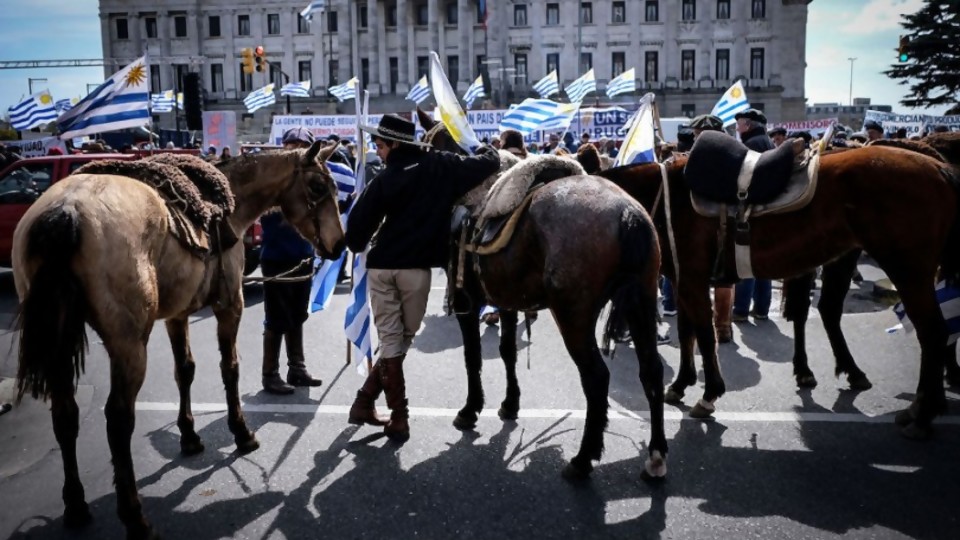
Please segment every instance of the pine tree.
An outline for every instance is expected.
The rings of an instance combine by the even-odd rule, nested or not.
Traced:
[[[960,110],[960,0],[926,0],[925,4],[916,14],[904,15],[901,24],[905,30],[907,61],[894,64],[884,73],[891,78],[900,80],[899,84],[909,86],[910,92],[899,102],[904,106],[921,108],[935,105],[954,104],[953,110]]]

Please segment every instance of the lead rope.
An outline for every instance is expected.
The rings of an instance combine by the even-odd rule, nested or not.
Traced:
[[[679,289],[680,270],[675,237],[672,225],[672,216],[670,200],[669,185],[667,172],[665,164],[658,163],[661,170],[663,193],[664,191],[664,205],[666,218],[667,232],[670,250],[675,272],[675,279],[673,284],[675,288]]]

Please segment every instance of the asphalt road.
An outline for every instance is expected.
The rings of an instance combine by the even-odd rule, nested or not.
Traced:
[[[850,294],[843,325],[853,353],[876,386],[858,394],[833,377],[833,360],[820,323],[814,318],[807,328],[811,365],[821,384],[815,390],[797,390],[791,374],[792,329],[780,319],[736,325],[735,343],[721,346],[721,365],[729,391],[718,403],[717,419],[701,423],[685,416],[686,407],[667,406],[668,478],[663,484],[645,484],[640,478],[649,429],[633,351],[621,346],[609,361],[611,418],[604,457],[587,483],[570,485],[559,472],[579,447],[585,403],[577,375],[547,312],[533,326],[532,341],[520,336],[521,419],[504,423],[494,414],[504,391],[503,369],[497,355],[497,328],[484,328],[484,375],[488,406],[475,431],[459,432],[450,423],[467,390],[457,321],[441,314],[443,275],[436,277],[424,325],[406,362],[412,438],[402,445],[388,441],[375,428],[348,426],[345,415],[362,380],[346,363],[342,321],[348,292],[341,289],[329,311],[314,314],[307,323],[308,364],[325,385],[284,398],[263,394],[259,382],[262,298],[258,287],[250,287],[240,336],[242,397],[246,416],[262,447],[247,456],[236,455],[226,423],[212,316],[204,311],[192,319],[193,351],[198,363],[193,395],[198,431],[207,446],[203,455],[180,457],[172,358],[162,323],[150,340],[148,375],[138,401],[137,424],[132,443],[138,483],[147,516],[164,538],[424,538],[428,539],[597,538],[956,538],[960,523],[956,509],[960,496],[960,395],[949,390],[950,414],[938,420],[935,439],[923,443],[900,438],[891,417],[913,399],[920,358],[914,334],[884,332],[896,322],[894,314],[867,294],[878,272],[864,265],[866,284]],[[81,531],[67,534],[62,527],[62,468],[46,405],[29,400],[0,418],[0,538],[123,538],[116,510],[102,408],[108,392],[108,361],[96,336],[91,335],[91,349],[77,398],[82,410],[78,465],[95,521]],[[0,377],[15,374],[16,334],[6,329],[0,337]],[[9,329],[16,303],[9,279],[0,278],[0,326]],[[666,384],[675,376],[680,354],[674,345],[663,345]],[[12,380],[0,382],[0,401],[9,400]],[[687,393],[686,405],[692,405],[702,390],[702,384]]]

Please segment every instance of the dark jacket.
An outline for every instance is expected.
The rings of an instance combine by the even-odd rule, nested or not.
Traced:
[[[260,219],[262,229],[261,260],[280,261],[300,261],[314,255],[314,249],[311,243],[303,238],[283,217],[281,213],[278,211],[265,214]]]
[[[766,151],[775,149],[775,146],[763,127],[756,127],[742,134],[741,137],[743,144],[752,150],[762,153]]]
[[[478,156],[464,157],[445,152],[426,152],[402,146],[390,152],[385,169],[372,180],[353,206],[348,221],[346,236],[348,247],[355,252],[363,251],[376,233],[367,260],[367,268],[395,269],[444,267],[447,259],[450,230],[450,214],[453,203],[497,171],[500,165],[498,154],[486,146]]]

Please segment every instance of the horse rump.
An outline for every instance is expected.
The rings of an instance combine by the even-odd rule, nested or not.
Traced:
[[[61,394],[74,391],[74,382],[84,370],[87,345],[85,322],[88,309],[87,300],[81,282],[71,267],[72,260],[80,246],[80,215],[75,207],[61,204],[51,207],[39,215],[28,230],[26,247],[28,260],[39,261],[39,265],[19,306],[16,325],[19,332],[18,403],[29,388],[32,397],[45,399],[52,394]]]

